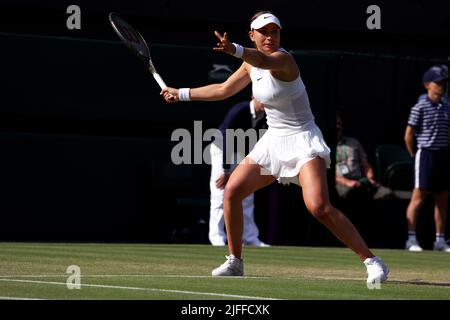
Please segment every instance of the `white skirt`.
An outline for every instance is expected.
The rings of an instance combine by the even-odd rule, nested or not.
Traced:
[[[330,158],[330,149],[327,145],[320,130],[313,120],[297,133],[286,136],[277,135],[276,129],[269,128],[262,138],[258,141],[253,149],[247,156],[264,168],[266,172],[262,173],[273,175],[281,183],[286,184],[293,183],[300,185],[298,179],[298,175],[302,166],[307,162],[317,157],[325,159],[326,167],[330,168],[331,159]]]

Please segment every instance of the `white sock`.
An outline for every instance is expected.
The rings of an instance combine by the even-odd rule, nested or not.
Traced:
[[[417,242],[416,236],[416,232],[414,231],[408,231],[408,241],[412,241]]]
[[[436,242],[445,242],[445,234],[443,233],[436,233]]]

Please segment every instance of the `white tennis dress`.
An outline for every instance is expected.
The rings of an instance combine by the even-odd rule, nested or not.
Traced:
[[[311,111],[308,96],[303,82],[300,76],[293,81],[288,82],[279,80],[273,77],[269,70],[252,67],[250,75],[252,82],[253,95],[259,101],[264,104],[267,117],[267,123],[269,128],[265,134],[257,143],[248,156],[265,169],[265,174],[270,174],[277,178],[279,182],[285,184],[294,183],[299,185],[298,174],[303,164],[319,156],[325,160],[327,168],[331,167],[330,150],[323,138],[321,131],[314,122],[314,117]],[[279,51],[288,52],[280,48]]]

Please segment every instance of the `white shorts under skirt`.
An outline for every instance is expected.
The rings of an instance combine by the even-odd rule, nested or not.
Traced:
[[[321,131],[312,120],[306,127],[297,133],[286,136],[282,136],[276,135],[276,130],[269,128],[262,138],[258,141],[253,149],[247,156],[264,168],[264,174],[269,174],[275,176],[280,183],[286,184],[293,183],[300,185],[298,179],[298,175],[301,168],[305,163],[317,157],[325,159],[326,167],[330,168],[331,159],[330,158],[330,150],[323,138]]]

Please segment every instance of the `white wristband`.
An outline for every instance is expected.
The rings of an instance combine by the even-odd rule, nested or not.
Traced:
[[[235,47],[235,53],[232,55],[238,58],[242,58],[244,51],[244,47],[238,44],[234,43],[233,44]]]
[[[179,91],[179,101],[190,101],[190,88],[180,88]]]

